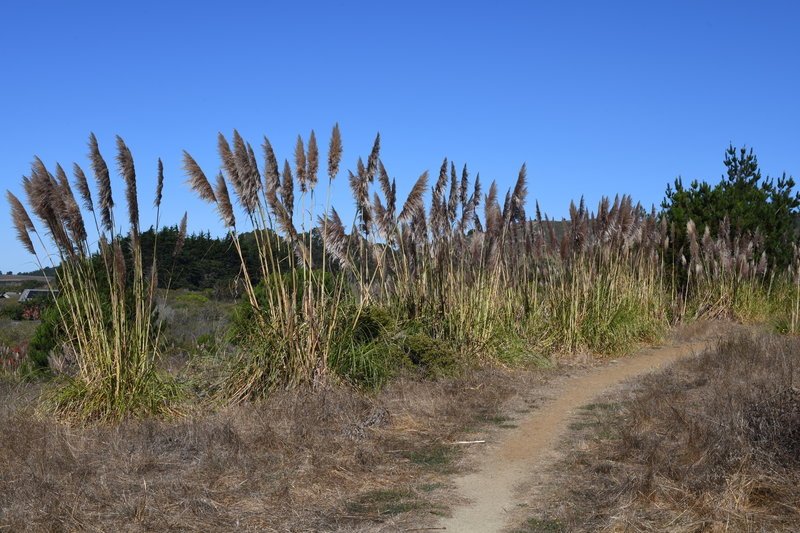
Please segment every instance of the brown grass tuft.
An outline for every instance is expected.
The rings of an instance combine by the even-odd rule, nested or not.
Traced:
[[[599,406],[615,406],[616,416],[602,423],[597,435],[567,457],[568,468],[558,467],[563,477],[552,510],[574,531],[795,531],[800,517],[800,389],[795,385],[800,377],[800,341],[739,330],[697,357],[677,363],[673,367],[640,380],[632,391],[615,396]],[[591,427],[597,422],[579,425]]]
[[[365,396],[343,387],[329,386],[319,390],[276,391],[267,401],[237,405],[214,412],[204,409],[178,420],[130,419],[113,426],[70,427],[10,406],[36,393],[32,385],[13,388],[0,381],[0,426],[15,431],[0,431],[0,524],[15,532],[64,531],[231,531],[363,531],[365,527],[406,528],[431,519],[429,498],[445,499],[445,491],[423,492],[441,478],[441,466],[425,463],[433,450],[447,462],[444,466],[453,469],[459,449],[449,450],[441,443],[456,440],[460,430],[480,416],[491,416],[515,385],[497,373],[483,370],[442,384],[402,379],[376,396]],[[352,504],[379,489],[411,492],[422,506],[405,513],[366,513]]]

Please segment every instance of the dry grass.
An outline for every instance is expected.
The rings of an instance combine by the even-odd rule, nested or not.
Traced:
[[[800,514],[800,390],[796,387],[800,374],[800,340],[741,332],[719,343],[717,347],[661,373],[644,378],[630,391],[587,407],[581,419],[572,425],[575,450],[570,453],[556,490],[542,516],[557,516],[569,531],[734,531],[797,531]]]
[[[530,375],[483,370],[455,379],[433,383],[400,378],[374,398],[357,394],[350,389],[331,386],[317,391],[276,392],[268,401],[233,406],[213,414],[199,414],[178,420],[127,421],[114,425],[96,425],[80,428],[32,417],[22,401],[33,402],[37,392],[28,385],[0,385],[0,406],[15,401],[0,413],[0,531],[345,531],[380,530],[413,519],[415,523],[442,512],[444,477],[451,470],[457,452],[446,445],[478,417],[493,417],[501,402]]]

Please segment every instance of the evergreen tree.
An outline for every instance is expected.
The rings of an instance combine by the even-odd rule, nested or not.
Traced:
[[[675,181],[674,189],[668,184],[665,198],[662,203],[662,213],[673,226],[675,231],[675,250],[686,245],[686,223],[693,219],[701,233],[707,225],[715,233],[724,217],[728,216],[733,234],[754,233],[758,229],[763,237],[765,249],[771,263],[780,266],[786,266],[792,259],[792,243],[798,239],[797,221],[800,204],[800,194],[794,191],[795,181],[784,174],[776,180],[762,176],[757,159],[752,150],[734,148],[731,144],[726,151],[724,161],[727,171],[718,184],[713,186],[706,182],[694,180],[687,189],[679,176]]]

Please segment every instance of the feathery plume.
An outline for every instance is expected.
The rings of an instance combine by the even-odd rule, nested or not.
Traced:
[[[183,154],[183,169],[188,177],[187,182],[190,186],[198,195],[202,199],[210,203],[216,203],[217,199],[215,195],[214,190],[200,167],[188,152],[184,149]]]
[[[262,147],[264,152],[265,162],[265,169],[264,173],[265,189],[268,195],[271,193],[275,195],[280,187],[280,173],[278,163],[271,144],[265,135]]]
[[[23,205],[17,197],[7,190],[6,196],[11,206],[13,224],[17,233],[18,240],[22,243],[28,252],[35,255],[35,250],[28,231],[35,232],[35,228]]]
[[[305,193],[307,189],[306,172],[306,159],[304,147],[302,139],[300,135],[298,135],[295,150],[295,173],[301,192]]]
[[[454,163],[451,161],[450,172],[450,188],[447,206],[447,215],[448,221],[451,225],[455,221],[460,195],[460,189],[458,184],[456,171]]]
[[[220,172],[217,177],[215,195],[217,199],[217,206],[222,222],[229,228],[235,228],[235,216],[228,189],[222,172]]]
[[[486,230],[487,236],[492,237],[499,235],[503,219],[500,207],[497,200],[498,191],[496,181],[492,181],[484,203],[484,217],[486,224]]]
[[[370,156],[368,157],[366,170],[368,182],[373,183],[376,173],[377,169],[377,165],[379,157],[380,147],[380,133],[377,133]]]
[[[223,167],[235,189],[238,188],[237,184],[239,180],[238,170],[236,166],[236,162],[230,146],[224,135],[220,132],[218,132],[218,151]],[[234,138],[238,137],[238,132],[234,129]]]
[[[483,232],[483,228],[478,211],[478,207],[480,206],[482,190],[482,186],[480,180],[480,174],[478,173],[475,180],[473,192],[469,200],[470,208],[469,208],[472,213],[474,226],[479,232]]]
[[[338,172],[339,164],[342,156],[343,148],[338,123],[336,123],[333,128],[329,146],[328,161],[328,169],[329,179],[333,180]]]
[[[379,232],[383,237],[387,237],[390,232],[390,227],[388,223],[387,209],[383,205],[376,191],[373,196],[373,200],[372,209],[375,215],[376,223]]]
[[[379,164],[378,180],[382,191],[386,200],[385,220],[381,222],[387,227],[393,224],[396,211],[396,186],[394,180],[390,180],[387,172],[382,162],[379,159],[378,166]]]
[[[410,222],[421,210],[424,216],[424,209],[423,196],[428,184],[428,172],[425,170],[415,183],[406,200],[399,216],[397,220]]]
[[[98,200],[101,217],[101,223],[103,228],[107,231],[113,230],[113,215],[112,210],[114,204],[112,194],[109,170],[105,161],[100,153],[98,143],[95,135],[91,132],[89,142],[90,155],[89,155],[97,184],[98,192]]]
[[[319,151],[314,130],[312,130],[309,137],[307,152],[307,158],[306,177],[310,190],[315,187],[318,180],[317,176],[319,164]]]
[[[468,200],[468,195],[469,178],[468,174],[467,165],[465,164],[462,170],[461,180],[459,190],[459,200],[462,204],[462,208]]]
[[[73,242],[81,248],[86,239],[86,231],[82,215],[73,193],[66,174],[60,164],[56,164],[56,177],[58,181],[58,187],[63,202],[64,208],[63,218],[72,237]]]
[[[114,274],[115,280],[118,285],[120,292],[124,291],[127,268],[120,240],[115,240],[112,245],[114,264]]]
[[[284,208],[290,219],[293,217],[294,201],[294,182],[290,166],[287,159],[285,160],[280,191],[281,198]]]
[[[233,149],[231,153],[223,137],[220,141],[220,152],[223,156],[223,160],[227,159],[233,161],[233,167],[229,169],[230,161],[224,164],[230,178],[240,205],[245,209],[248,214],[252,214],[256,210],[258,199],[258,192],[260,185],[260,178],[257,168],[251,166],[250,151],[238,131],[234,129],[233,136]]]
[[[439,235],[443,232],[447,215],[447,204],[444,195],[447,186],[448,174],[448,160],[445,158],[440,169],[439,176],[436,183],[432,188],[431,192],[432,194],[430,212],[430,223],[434,234]]]
[[[348,239],[342,222],[335,208],[331,208],[331,214],[324,218],[320,218],[318,222],[319,227],[324,228],[324,234],[325,248],[329,255],[339,262],[342,267],[346,268],[350,266],[350,262],[347,253],[347,245]]]
[[[524,206],[527,195],[527,177],[526,164],[523,163],[518,176],[511,199],[511,207],[510,220],[517,222],[525,222],[526,216]]]
[[[29,200],[33,213],[43,221],[47,229],[60,251],[72,254],[73,250],[72,243],[67,235],[64,222],[67,218],[66,205],[58,183],[46,168],[42,160],[35,156],[31,168],[31,179],[23,178],[23,185]]]
[[[73,175],[75,179],[75,184],[83,201],[84,205],[89,212],[93,212],[94,208],[88,181],[83,170],[77,163],[73,163]]]
[[[187,219],[189,213],[185,212],[181,220],[177,237],[175,247],[173,251],[173,256],[177,256],[182,249],[185,243],[187,228]]]
[[[372,219],[372,212],[369,197],[369,179],[368,172],[364,166],[360,157],[357,163],[357,176],[348,171],[349,175],[349,182],[354,198],[356,202],[357,214],[361,221],[360,228],[364,233],[368,232]]]
[[[154,203],[154,207],[159,208],[162,200],[162,195],[164,178],[163,169],[163,164],[161,158],[158,158],[157,169],[157,185],[155,199]]]
[[[126,196],[129,212],[129,218],[134,239],[138,237],[139,231],[139,216],[137,192],[135,172],[134,164],[131,152],[121,137],[117,134],[116,139],[118,153],[117,158],[118,168],[126,184]]]

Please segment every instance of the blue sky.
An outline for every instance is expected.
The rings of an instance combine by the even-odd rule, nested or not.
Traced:
[[[57,162],[68,168],[74,160],[88,169],[86,139],[93,130],[110,165],[116,133],[124,137],[136,160],[143,225],[153,224],[154,213],[149,212],[158,156],[164,160],[166,176],[162,221],[175,225],[188,209],[190,231],[222,232],[213,210],[188,192],[180,166],[181,149],[189,150],[211,176],[219,166],[215,151],[217,131],[229,134],[235,127],[256,147],[267,134],[280,158],[290,158],[296,136],[315,130],[323,146],[334,123],[340,123],[345,149],[342,169],[353,169],[358,156],[367,156],[376,131],[382,133],[382,158],[403,197],[422,170],[436,171],[445,156],[479,173],[486,184],[494,178],[503,189],[512,185],[522,162],[528,163],[530,196],[554,217],[565,216],[570,201],[584,195],[591,206],[603,195],[627,193],[647,206],[661,202],[666,184],[677,177],[718,180],[724,169],[721,163],[727,144],[754,146],[764,173],[800,175],[800,45],[795,34],[800,8],[797,2],[469,2],[195,2],[163,2],[5,2],[0,20],[0,186],[22,196],[21,182],[35,153],[51,167]],[[0,271],[33,270],[33,258],[16,242],[6,206],[0,234]],[[353,212],[344,172],[335,184],[334,204],[342,213]],[[114,181],[116,201],[124,199],[122,183]]]

